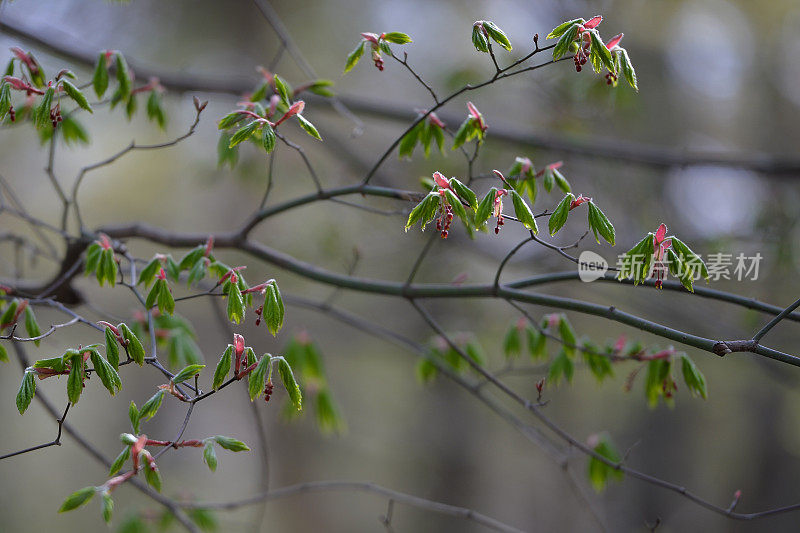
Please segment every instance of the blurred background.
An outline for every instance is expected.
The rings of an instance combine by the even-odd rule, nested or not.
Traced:
[[[717,252],[763,256],[757,280],[718,280],[709,285],[784,307],[798,296],[798,173],[761,171],[770,165],[682,165],[682,156],[703,152],[761,163],[796,158],[800,126],[800,9],[796,2],[698,1],[331,1],[292,0],[271,3],[300,52],[319,77],[331,79],[342,101],[407,112],[431,106],[429,94],[394,60],[378,73],[367,55],[351,73],[342,76],[344,61],[364,32],[402,31],[412,36],[408,60],[441,95],[494,73],[490,60],[470,45],[471,24],[478,19],[494,20],[510,37],[515,50],[497,52],[501,65],[524,55],[560,21],[603,14],[602,36],[620,34],[638,72],[639,94],[623,83],[613,90],[587,67],[579,75],[568,62],[511,78],[469,95],[489,123],[488,138],[475,165],[477,175],[510,167],[516,156],[530,157],[538,167],[561,159],[574,192],[593,197],[617,226],[617,248],[581,243],[612,261],[662,222],[704,257]],[[747,523],[729,521],[676,495],[628,478],[597,495],[586,482],[586,457],[571,453],[568,475],[518,431],[444,377],[424,386],[416,378],[417,355],[311,310],[288,304],[285,330],[274,340],[250,318],[238,329],[257,352],[280,353],[292,336],[305,331],[321,350],[330,388],[347,429],[337,435],[321,434],[311,411],[289,423],[282,414],[283,391],[256,409],[268,435],[268,471],[260,468],[257,429],[245,392],[234,387],[197,407],[185,436],[233,435],[254,447],[252,454],[219,453],[220,467],[213,474],[203,465],[199,449],[168,453],[160,462],[167,495],[219,501],[304,481],[339,479],[371,481],[403,492],[474,509],[526,531],[598,531],[591,507],[610,531],[643,531],[660,519],[659,531],[773,531],[797,529],[797,513]],[[545,389],[546,413],[579,439],[608,430],[630,466],[684,486],[723,507],[741,490],[740,512],[800,502],[800,369],[749,355],[733,354],[723,359],[689,349],[709,384],[708,400],[692,399],[680,381],[675,407],[647,408],[640,375],[629,393],[623,388],[633,365],[615,367],[615,377],[600,384],[580,365],[571,385]],[[162,133],[141,114],[128,123],[120,109],[81,117],[92,144],[57,147],[54,173],[68,188],[81,167],[102,160],[129,144],[166,142],[184,133],[193,119],[192,94],[210,102],[194,135],[179,145],[159,151],[131,154],[87,176],[79,199],[87,227],[141,220],[171,230],[208,232],[234,229],[258,206],[267,184],[264,151],[245,145],[235,168],[217,166],[217,121],[242,99],[231,94],[191,91],[164,95],[168,126]],[[126,5],[95,0],[0,3],[0,60],[13,45],[33,51],[50,74],[69,67],[85,82],[93,70],[11,30],[15,27],[94,58],[103,49],[120,49],[136,69],[248,89],[261,79],[255,67],[274,61],[281,40],[252,2],[134,0]],[[335,272],[347,272],[357,249],[356,275],[403,282],[430,234],[403,230],[406,214],[384,216],[329,202],[317,203],[268,220],[253,235],[262,243]],[[107,473],[67,436],[61,446],[0,462],[3,531],[104,529],[96,501],[77,513],[56,514],[60,501],[77,488],[103,483]],[[573,281],[536,289],[606,304],[707,338],[749,338],[769,317],[742,308],[674,292]],[[409,124],[356,110],[364,132],[321,99],[309,99],[305,113],[327,141],[319,144],[292,124],[283,132],[306,149],[326,187],[355,183]],[[233,531],[381,531],[387,500],[373,495],[341,492],[303,495],[218,515],[220,528]],[[461,275],[470,283],[490,283],[499,260],[526,235],[508,224],[498,237],[480,234],[473,242],[456,226],[447,240],[435,242],[416,281],[446,283]],[[124,390],[111,401],[102,389],[90,385],[68,419],[108,456],[119,453],[119,432],[128,431],[127,404],[146,401],[162,378],[153,368],[123,370]],[[29,125],[0,130],[0,171],[34,215],[58,224],[60,204],[44,173],[48,152]],[[437,300],[424,303],[449,332],[472,331],[484,349],[490,370],[503,368],[502,337],[518,314],[503,301]],[[37,403],[21,418],[13,405],[21,371],[13,360],[0,366],[0,454],[49,440],[56,429],[52,420]],[[425,344],[433,334],[404,300],[343,291],[334,295],[334,304]],[[419,179],[439,170],[448,176],[465,176],[467,164],[457,151],[424,159],[418,149],[412,162],[389,158],[372,183],[420,191]],[[209,302],[202,299],[178,306],[178,312],[192,322],[204,360],[213,366],[231,338]],[[218,252],[226,264],[247,264],[250,283],[275,276],[285,294],[325,301],[333,290],[230,251]],[[314,190],[299,155],[279,146],[270,205]],[[130,317],[138,305],[126,288],[102,289],[84,277],[75,283],[95,305],[79,309],[88,316]],[[574,269],[573,263],[537,245],[526,245],[504,270],[504,280]],[[393,531],[484,531],[478,524],[396,505]],[[569,313],[577,332],[601,343],[622,333],[655,349],[669,344],[632,328]],[[25,257],[18,267],[13,243],[0,243],[0,277],[43,280],[53,275],[54,264]],[[135,490],[126,486],[115,492],[115,527],[137,512],[155,529],[159,508]],[[42,358],[61,354],[66,347],[101,340],[94,330],[74,326],[48,338],[28,356]],[[629,148],[632,154],[668,153],[675,163],[648,164],[578,153],[584,146]],[[146,429],[151,438],[171,438],[185,410],[169,397]],[[784,322],[766,337],[767,345],[797,354],[797,323]],[[290,54],[284,54],[275,70],[296,86],[309,78]],[[535,399],[538,374],[525,373],[505,379],[523,395]],[[65,380],[40,382],[38,389],[63,406]],[[582,235],[584,225],[575,219],[552,241],[567,245]],[[396,211],[399,203],[355,196],[348,201]],[[148,259],[160,248],[132,240],[135,256]],[[561,195],[540,193],[534,211],[554,207]],[[466,100],[459,97],[441,114],[462,119]],[[18,220],[0,216],[3,232],[27,232]],[[40,310],[43,326],[64,317]],[[528,306],[537,318],[554,310]],[[494,130],[523,140],[493,139]]]

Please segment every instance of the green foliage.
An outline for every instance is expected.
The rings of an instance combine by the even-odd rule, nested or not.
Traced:
[[[588,477],[593,487],[597,492],[601,492],[606,488],[608,481],[612,480],[617,481],[621,481],[624,476],[622,471],[593,456],[589,456]],[[591,446],[593,451],[613,464],[621,464],[622,458],[614,444],[606,433],[593,436]]]

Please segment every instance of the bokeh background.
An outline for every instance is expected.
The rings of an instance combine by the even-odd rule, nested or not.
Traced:
[[[271,3],[309,64],[345,98],[410,112],[430,105],[429,95],[393,60],[381,74],[366,56],[352,73],[342,76],[343,61],[364,31],[404,31],[412,36],[408,59],[441,94],[492,75],[491,62],[470,45],[470,28],[475,19],[493,20],[512,38],[514,53],[498,52],[502,63],[521,55],[560,21],[602,13],[605,38],[621,32],[640,79],[638,95],[623,84],[614,91],[588,69],[577,75],[569,62],[504,81],[468,97],[483,111],[490,128],[476,172],[508,168],[516,155],[529,156],[539,165],[562,159],[575,192],[592,196],[617,225],[617,249],[581,243],[611,259],[664,222],[699,253],[761,253],[764,258],[757,281],[717,281],[710,286],[783,306],[798,297],[798,176],[724,166],[645,165],[493,139],[492,128],[548,140],[658,147],[680,156],[700,151],[749,158],[796,158],[800,126],[800,13],[796,2],[700,1],[328,1],[292,0]],[[220,453],[217,473],[208,472],[196,450],[168,454],[160,461],[167,494],[216,501],[240,498],[264,488],[322,479],[365,480],[434,500],[469,507],[528,531],[597,531],[589,504],[611,531],[643,531],[660,518],[660,531],[796,531],[797,513],[750,523],[735,523],[664,491],[628,478],[597,495],[586,483],[586,458],[573,453],[569,468],[580,489],[540,450],[474,398],[444,378],[424,387],[415,378],[416,355],[308,310],[289,305],[285,330],[274,340],[249,320],[239,329],[258,352],[279,352],[293,334],[304,330],[318,343],[347,432],[322,436],[310,414],[288,423],[281,417],[283,394],[257,406],[269,440],[268,475],[253,454]],[[600,385],[580,366],[572,385],[546,389],[547,414],[580,439],[607,430],[633,467],[680,484],[724,507],[741,488],[741,512],[800,502],[800,369],[747,355],[716,356],[689,350],[709,382],[709,400],[692,399],[680,384],[675,407],[647,408],[640,376],[629,393],[622,388],[634,365],[615,368],[615,377]],[[132,155],[87,176],[80,199],[87,226],[142,220],[167,229],[210,232],[236,228],[258,204],[267,182],[264,153],[246,146],[235,170],[216,166],[216,119],[235,107],[238,97],[192,91],[165,95],[169,124],[164,133],[140,117],[128,123],[119,109],[83,118],[93,144],[56,149],[56,175],[69,186],[81,167],[107,157],[131,142],[163,142],[182,134],[193,119],[192,93],[210,101],[196,134],[176,147]],[[92,55],[103,49],[120,49],[137,68],[248,86],[259,81],[255,66],[270,64],[280,40],[252,2],[136,0],[125,5],[94,0],[1,3],[0,21]],[[358,249],[357,275],[403,281],[428,235],[403,231],[404,215],[381,216],[333,203],[318,203],[266,221],[255,234],[263,243],[336,272],[345,272]],[[67,437],[62,446],[0,462],[2,531],[103,530],[96,501],[80,511],[59,516],[57,506],[75,488],[102,483],[107,473]],[[762,314],[688,295],[605,284],[554,283],[540,290],[604,303],[711,338],[747,338],[768,318]],[[381,531],[387,501],[374,495],[339,493],[305,495],[268,503],[262,524],[257,507],[218,515],[220,527],[232,531]],[[364,133],[353,136],[353,123],[317,99],[305,111],[328,142],[320,145],[292,126],[286,135],[306,147],[326,186],[354,183],[406,126],[401,122],[363,113]],[[142,404],[161,379],[156,370],[127,367],[122,391],[114,400],[92,385],[68,419],[110,457],[117,454],[130,399]],[[0,130],[0,171],[35,215],[56,223],[59,203],[44,174],[48,153],[29,126]],[[489,282],[500,258],[525,235],[509,225],[497,236],[468,240],[460,229],[433,247],[417,281],[448,282],[464,272],[469,282]],[[489,368],[502,368],[502,334],[518,317],[503,301],[437,301],[426,303],[449,331],[473,331],[487,353]],[[21,418],[13,405],[21,371],[14,361],[0,365],[0,453],[52,439],[54,423],[37,403]],[[257,447],[256,427],[244,392],[233,388],[196,408],[186,437],[231,434]],[[404,301],[343,291],[335,296],[335,304],[424,343],[432,333]],[[466,165],[459,153],[421,158],[410,162],[389,158],[374,182],[412,190],[434,170],[463,177]],[[205,360],[213,366],[230,338],[208,302],[196,300],[178,310],[194,324]],[[230,264],[248,263],[248,280],[277,277],[284,293],[324,300],[333,290],[225,250],[219,256]],[[396,505],[394,531],[483,531],[476,524]],[[280,147],[272,203],[310,191],[312,185],[298,155]],[[504,279],[573,269],[571,262],[530,244],[511,261]],[[617,324],[570,313],[577,331],[601,343],[622,333],[649,346],[667,346],[664,341]],[[77,282],[99,310],[121,317],[130,316],[137,304],[125,288],[99,290],[92,281]],[[6,31],[0,34],[0,51],[16,45],[34,51],[49,73],[68,67],[87,80],[92,70]],[[0,244],[1,278],[46,279],[54,265],[25,258],[18,273],[13,244]],[[155,529],[157,507],[131,487],[116,492],[115,527],[129,514],[143,512]],[[99,341],[94,331],[75,327],[48,338],[30,356],[50,357],[75,344]],[[183,407],[168,399],[146,432],[168,440],[183,417]],[[767,336],[770,345],[796,354],[798,325],[786,321]],[[294,83],[308,78],[287,54],[275,71]],[[536,374],[506,378],[521,393],[535,398]],[[49,379],[39,388],[62,405],[64,384]],[[566,244],[581,235],[582,226],[573,220],[555,240]],[[138,257],[148,258],[158,249],[135,240],[130,247]],[[352,197],[359,204],[398,210],[394,202]],[[17,220],[0,216],[3,231],[25,232]],[[541,194],[536,209],[554,206],[559,197]],[[463,115],[465,98],[448,105],[448,114]],[[43,325],[62,318],[40,310]],[[553,310],[531,307],[536,317]]]

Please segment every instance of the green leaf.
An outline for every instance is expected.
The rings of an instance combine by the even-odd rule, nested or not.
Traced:
[[[4,120],[8,112],[11,108],[10,85],[6,83],[0,83],[0,121]]]
[[[707,391],[706,382],[704,376],[699,370],[687,354],[682,354],[682,373],[688,389],[693,396],[698,396],[707,399]]]
[[[108,524],[110,524],[112,518],[113,510],[113,500],[108,492],[104,492],[102,495],[102,514],[104,521]]]
[[[572,201],[576,198],[571,193],[567,193],[565,196],[557,206],[549,218],[548,225],[548,229],[551,236],[554,236],[566,223],[570,210],[569,208]]]
[[[0,345],[0,362],[8,362],[9,360],[6,348],[1,344]]]
[[[62,79],[61,82],[62,86],[69,97],[77,103],[79,107],[83,109],[92,113],[93,111],[88,101],[81,91],[74,85],[66,79]]]
[[[193,364],[187,366],[175,375],[171,380],[174,384],[178,384],[183,382],[197,374],[206,366],[202,364]]]
[[[423,231],[425,227],[434,217],[439,205],[440,199],[439,195],[435,192],[431,192],[418,204],[413,208],[409,215],[405,228],[406,232],[411,227],[418,222],[421,222]]]
[[[470,222],[465,209],[459,198],[449,189],[445,189],[445,197],[448,203],[451,207],[454,215],[455,213],[468,229],[470,226]]]
[[[128,412],[129,417],[132,427],[133,431],[138,434],[140,427],[140,423],[139,412],[135,403],[135,402],[131,401]]]
[[[527,337],[527,344],[530,356],[535,360],[544,359],[547,357],[546,346],[546,336],[539,331],[531,327],[526,329]]]
[[[501,46],[508,51],[512,51],[512,46],[509,40],[504,32],[494,23],[490,21],[483,21],[483,26],[490,37]]]
[[[571,45],[576,39],[578,32],[578,23],[573,23],[563,33],[557,42],[553,50],[553,59],[556,60],[565,55],[569,50]]]
[[[301,115],[297,114],[296,117],[299,123],[303,130],[311,136],[318,140],[322,141],[321,137],[315,126]]]
[[[602,40],[597,30],[590,30],[589,32],[591,41],[590,60],[596,72],[600,72],[604,65],[610,72],[614,72],[614,62],[611,53]]]
[[[264,148],[267,153],[270,153],[274,150],[276,142],[276,136],[275,132],[270,124],[265,124],[263,129],[262,136],[262,143]]]
[[[71,145],[75,143],[89,144],[90,140],[87,132],[81,123],[75,119],[70,115],[65,115],[61,123],[60,127],[62,138],[67,145]]]
[[[358,62],[363,54],[366,41],[362,40],[356,47],[348,56],[346,60],[346,64],[344,69],[344,73],[349,72]]]
[[[275,336],[283,326],[284,317],[285,311],[284,306],[277,283],[273,282],[268,285],[265,295],[265,304],[263,310],[263,317],[271,334]]]
[[[588,476],[593,487],[598,492],[604,490],[609,479],[618,480],[622,480],[624,476],[623,472],[590,455],[588,467]],[[598,436],[598,441],[593,447],[593,451],[612,463],[617,464],[621,463],[622,457],[606,433]]]
[[[621,59],[621,69],[627,81],[631,87],[638,91],[637,77],[634,68],[626,50],[624,49],[620,49]]]
[[[492,216],[495,197],[496,197],[497,189],[492,187],[483,198],[476,209],[475,220],[475,227],[480,228]]]
[[[557,38],[565,33],[568,29],[577,24],[582,24],[586,21],[582,18],[579,18],[568,21],[562,23],[556,27],[547,35],[546,39],[553,39]]]
[[[221,119],[218,124],[218,129],[223,130],[230,128],[238,123],[243,120],[244,120],[245,116],[241,111],[235,111],[230,113]]]
[[[689,271],[691,271],[692,277],[703,277],[707,282],[709,279],[709,274],[706,266],[699,255],[694,252],[683,242],[675,237],[670,237],[672,242],[671,247]]]
[[[159,287],[159,291],[157,301],[158,308],[161,313],[171,315],[174,313],[175,306],[175,302],[171,291],[166,280],[167,279],[159,279],[154,286]]]
[[[162,388],[143,404],[138,415],[138,419],[146,421],[152,418],[158,411],[161,405],[165,392]]]
[[[139,339],[130,329],[126,324],[122,323],[119,327],[123,338],[127,344],[126,349],[128,354],[139,366],[143,366],[145,357],[145,351]]]
[[[274,77],[274,81],[276,90],[281,99],[287,107],[291,105],[291,97],[292,91],[288,84],[280,76],[276,74]]]
[[[118,269],[116,261],[114,259],[114,250],[110,248],[103,250],[100,257],[100,262],[97,273],[98,281],[102,287],[104,280],[108,282],[110,286],[114,287],[115,286],[118,273]]]
[[[227,315],[229,320],[233,323],[239,324],[244,319],[245,313],[244,303],[241,292],[237,284],[233,284],[228,281],[226,284],[228,288],[226,293],[227,297]]]
[[[84,363],[81,354],[73,356],[72,355],[70,371],[68,376],[67,387],[68,399],[73,405],[78,402],[83,389],[84,367]]]
[[[416,367],[416,371],[417,379],[424,385],[433,381],[438,373],[438,370],[435,364],[428,358],[421,358]]]
[[[521,340],[520,331],[516,325],[512,325],[507,331],[503,343],[503,348],[506,359],[510,359],[518,356],[521,352]]]
[[[236,131],[230,139],[229,148],[232,148],[249,139],[258,129],[262,123],[261,119],[256,119]]]
[[[488,53],[488,39],[479,25],[473,25],[472,32],[472,42],[476,49],[480,52]]]
[[[257,366],[248,374],[248,390],[251,401],[253,401],[261,395],[265,387],[265,383],[268,369],[270,364],[271,358],[270,354],[264,354],[258,362]]]
[[[161,492],[162,485],[162,481],[161,477],[160,472],[157,466],[150,467],[150,465],[146,465],[144,469],[145,478],[147,483],[154,488],[157,492]]]
[[[530,208],[522,197],[513,189],[510,191],[517,219],[528,229],[532,231],[534,234],[538,234],[538,227],[534,216]]]
[[[216,454],[214,447],[214,443],[211,439],[205,442],[203,453],[203,459],[204,461],[212,472],[216,471],[217,465],[218,464]]]
[[[70,495],[63,503],[59,510],[59,513],[73,510],[83,505],[92,499],[96,491],[96,487],[90,486],[91,487],[86,487],[79,490]]]
[[[566,316],[567,315],[561,314],[559,321],[559,333],[563,343],[563,349],[570,358],[574,357],[575,353],[575,349],[577,342],[575,333],[571,325]]]
[[[652,262],[654,250],[654,237],[653,233],[649,233],[643,239],[627,252],[625,253],[620,262],[620,269],[617,278],[621,280],[628,278],[633,279],[635,286],[643,282],[648,276]]]
[[[250,451],[250,448],[243,442],[233,438],[219,435],[213,437],[213,440],[223,448],[229,451],[236,452],[246,451]]]
[[[160,260],[156,257],[151,260],[145,267],[140,270],[139,276],[137,284],[142,284],[146,287],[150,285],[161,268],[161,264]]]
[[[117,52],[115,55],[116,73],[116,78],[118,82],[118,91],[121,99],[127,99],[131,93],[131,83],[132,85],[130,74],[127,63],[124,57],[121,53]]]
[[[602,354],[594,344],[588,341],[581,342],[583,358],[590,371],[599,382],[606,378],[613,375],[613,369],[611,360],[608,354]]]
[[[326,433],[341,433],[345,428],[345,424],[335,405],[332,395],[328,389],[322,389],[317,394],[315,398],[315,412],[318,426],[321,432]]]
[[[232,362],[233,346],[229,345],[221,357],[215,370],[212,387],[213,390],[217,390],[224,382],[231,368]]]
[[[470,116],[464,120],[455,134],[453,144],[452,150],[455,150],[462,146],[468,139],[470,131],[474,126],[472,122]]]
[[[113,476],[120,471],[125,462],[129,459],[130,455],[130,446],[125,446],[125,447],[116,458],[112,464],[109,471],[109,476]]]
[[[107,66],[105,53],[100,52],[98,58],[93,77],[92,82],[94,90],[98,98],[102,98],[108,88],[109,82],[109,75]]]
[[[613,246],[615,245],[615,230],[613,225],[602,211],[595,205],[593,201],[588,202],[588,219],[589,225],[594,233],[597,242],[600,243],[599,238],[600,236]]]
[[[325,79],[320,79],[314,81],[308,88],[307,90],[315,94],[325,97],[334,97],[334,92],[327,88],[334,85],[333,81]]]
[[[571,192],[571,188],[568,182],[561,172],[556,168],[552,168],[551,170],[553,178],[556,184],[563,192],[567,193]]]
[[[35,374],[34,372],[30,372],[26,370],[23,375],[21,383],[16,398],[16,405],[18,410],[21,415],[27,410],[35,394],[36,389]]]
[[[660,396],[665,396],[665,393],[672,381],[670,374],[671,368],[671,361],[668,359],[652,359],[647,364],[647,372],[645,382],[645,392],[648,404],[652,408],[657,407]]]
[[[388,32],[383,35],[383,39],[388,42],[402,45],[407,44],[413,42],[411,38],[407,34],[400,32]]]
[[[421,121],[402,138],[398,147],[398,157],[401,158],[406,157],[410,159],[412,155],[421,133],[423,131],[424,121]]]
[[[547,380],[554,385],[558,385],[562,378],[571,383],[574,372],[574,363],[567,355],[565,351],[561,349],[558,355],[552,362],[549,369]]]
[[[100,379],[105,388],[109,391],[112,396],[122,387],[120,376],[111,364],[107,361],[95,350],[90,350],[90,356],[95,373]]]
[[[441,154],[445,156],[444,146],[445,142],[444,133],[442,128],[436,125],[431,125],[430,130],[432,138],[434,139]]]
[[[43,129],[46,127],[52,127],[52,123],[50,121],[50,116],[52,101],[54,94],[54,87],[49,87],[45,92],[39,104],[34,111],[33,117],[35,125],[37,129]]]
[[[289,395],[291,401],[298,411],[302,409],[302,395],[299,387],[295,379],[291,368],[286,360],[282,356],[279,360],[279,374],[282,382]]]
[[[87,249],[85,259],[85,276],[95,272],[99,264],[101,253],[102,255],[102,248],[99,244],[95,242],[90,245]]]
[[[195,508],[193,509],[187,509],[187,513],[192,521],[203,531],[207,533],[213,533],[219,529],[218,520],[217,522],[216,514],[209,509],[199,508]]]
[[[450,185],[458,196],[460,198],[466,202],[473,210],[477,210],[478,206],[477,198],[474,192],[468,187],[457,179],[453,177],[450,181]]]
[[[40,329],[33,310],[29,304],[25,310],[25,327],[29,338],[39,337],[41,333]],[[38,347],[41,341],[37,340],[33,342]]]

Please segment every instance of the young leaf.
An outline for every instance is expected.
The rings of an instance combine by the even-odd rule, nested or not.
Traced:
[[[155,256],[145,267],[140,270],[139,276],[137,284],[142,284],[146,287],[150,285],[153,281],[161,266],[160,260]]]
[[[165,393],[164,389],[161,389],[145,402],[139,412],[138,416],[138,420],[149,420],[156,414],[160,407]]]
[[[122,323],[119,327],[123,337],[127,344],[127,353],[139,366],[143,366],[145,357],[145,352],[139,339],[130,329],[126,324]]]
[[[127,99],[131,92],[131,79],[129,70],[126,61],[121,53],[117,52],[115,55],[116,73],[116,77],[119,85],[118,88],[118,93],[121,99]]]
[[[578,32],[578,24],[576,23],[570,25],[561,36],[553,49],[553,59],[556,60],[560,58],[566,54],[570,48],[570,46],[576,39]]]
[[[109,82],[109,75],[107,66],[105,53],[101,52],[98,57],[98,58],[93,77],[92,82],[94,90],[98,98],[102,98],[108,88]]]
[[[494,23],[490,21],[483,21],[483,26],[486,31],[491,38],[501,46],[508,51],[512,51],[512,46],[509,40],[504,32]]]
[[[627,252],[624,255],[621,260],[619,273],[617,277],[621,280],[628,278],[633,280],[635,285],[643,282],[647,277],[650,271],[654,250],[654,237],[653,233],[649,233],[643,239]]]
[[[90,350],[90,356],[95,373],[100,379],[105,388],[109,391],[112,396],[122,387],[120,376],[111,364],[103,358],[100,355],[96,350]]]
[[[84,367],[83,357],[79,354],[72,357],[70,371],[68,376],[67,387],[68,399],[73,405],[78,402],[83,389]]]
[[[624,49],[620,49],[621,59],[621,69],[627,81],[631,87],[638,91],[637,77],[633,66],[626,50]]]
[[[547,357],[546,346],[546,336],[536,329],[532,327],[526,328],[527,336],[527,345],[530,356],[535,360],[543,359]]]
[[[469,116],[468,118],[464,120],[455,134],[453,144],[452,150],[455,150],[462,146],[468,139],[470,132],[470,130],[474,127],[473,122]]]
[[[548,225],[548,229],[552,237],[563,227],[567,220],[569,213],[569,209],[571,202],[576,198],[570,193],[568,193],[557,206],[549,218]]]
[[[574,357],[576,344],[576,336],[572,326],[565,315],[561,314],[559,321],[559,333],[563,343],[563,349],[570,358]]]
[[[276,74],[274,77],[274,81],[276,90],[281,99],[286,106],[291,106],[291,97],[292,91],[286,82],[280,76]]]
[[[588,204],[588,219],[589,225],[594,233],[597,242],[599,243],[599,237],[602,236],[607,242],[613,246],[615,245],[615,230],[613,225],[602,211],[591,201]]]
[[[8,356],[6,348],[1,344],[0,345],[0,362],[8,362]]]
[[[279,360],[279,373],[283,384],[289,395],[290,399],[298,411],[302,409],[302,395],[299,387],[295,379],[291,368],[286,360],[282,356]]]
[[[236,452],[246,451],[250,451],[250,448],[243,442],[236,439],[220,435],[218,435],[213,437],[213,440],[223,448],[229,451]]]
[[[558,385],[563,377],[567,382],[571,382],[574,372],[574,364],[571,358],[569,358],[563,349],[560,350],[558,355],[552,362],[550,366],[547,379],[549,383]]]
[[[139,412],[135,403],[135,402],[131,401],[129,407],[128,416],[129,414],[129,419],[131,423],[133,431],[138,434],[140,427],[140,423]]]
[[[497,189],[493,187],[489,190],[476,209],[475,220],[475,227],[480,228],[491,216],[493,211],[495,196],[496,198]]]
[[[88,502],[94,495],[96,491],[96,487],[90,486],[79,490],[70,495],[63,503],[59,510],[59,513],[73,510]]]
[[[571,27],[576,24],[582,24],[586,21],[582,18],[579,18],[568,21],[562,23],[555,28],[547,35],[546,39],[553,39],[557,38],[565,33]]]
[[[601,492],[606,487],[608,479],[621,480],[624,476],[623,472],[594,457],[589,457],[588,476],[592,485],[597,492]],[[604,434],[598,437],[598,441],[593,447],[593,451],[606,459],[612,463],[617,464],[622,461],[622,457],[608,436]]]
[[[229,144],[229,148],[233,148],[242,142],[248,140],[257,130],[261,124],[260,120],[257,119],[252,121],[235,132],[231,138]]]
[[[245,313],[244,303],[241,292],[237,284],[233,284],[229,282],[225,282],[228,287],[227,294],[227,314],[230,321],[237,324],[241,322],[244,319]]]
[[[296,117],[301,127],[311,136],[318,140],[323,141],[318,131],[314,125],[309,121],[302,116],[299,113]]]
[[[445,198],[447,199],[447,203],[452,207],[453,214],[459,217],[468,229],[470,226],[470,222],[467,216],[466,210],[458,197],[449,189],[445,189]]]
[[[200,372],[205,366],[201,364],[193,364],[185,367],[179,372],[171,379],[172,383],[177,384],[181,383],[192,377]]]
[[[262,136],[262,143],[264,148],[267,153],[270,153],[274,150],[276,142],[276,135],[271,125],[269,124],[265,124],[263,129]]]
[[[503,344],[503,348],[505,356],[508,359],[518,356],[521,352],[521,340],[520,331],[516,325],[511,325],[505,336]]]
[[[41,333],[39,326],[34,313],[30,305],[25,308],[25,327],[29,338],[39,337]],[[33,342],[38,347],[41,341],[37,340]]]
[[[224,382],[230,370],[232,362],[233,347],[229,345],[221,357],[215,370],[212,387],[213,390],[217,390]]]
[[[567,193],[571,193],[571,188],[568,182],[561,172],[556,168],[551,168],[552,176],[556,184],[563,192]]]
[[[146,465],[144,469],[145,478],[147,483],[154,488],[157,492],[161,492],[162,485],[162,481],[161,477],[160,472],[157,466],[153,465],[152,468],[150,465]]]
[[[440,200],[438,194],[434,192],[431,192],[418,204],[411,211],[405,226],[406,231],[411,227],[418,222],[421,222],[423,231],[425,227],[433,218],[438,208]]]
[[[9,83],[0,83],[0,121],[4,120],[8,112],[11,108],[10,87]]]
[[[345,73],[349,72],[358,62],[363,54],[366,41],[362,40],[351,53],[347,56],[344,72]]]
[[[16,405],[18,410],[21,415],[27,410],[35,394],[36,389],[35,374],[34,372],[30,372],[26,370],[24,373],[16,398]]]
[[[175,307],[175,302],[171,291],[166,280],[167,279],[159,279],[154,286],[159,287],[157,302],[159,311],[163,314],[173,315]]]
[[[66,79],[62,79],[61,82],[62,86],[69,97],[73,100],[83,109],[92,113],[92,109],[83,93],[74,85]]]
[[[407,34],[400,32],[388,32],[383,35],[383,39],[388,42],[402,45],[413,42],[411,38]]]
[[[212,472],[216,471],[217,465],[217,459],[213,440],[209,440],[205,442],[203,453],[203,459],[204,461]]]
[[[473,210],[477,210],[478,206],[477,198],[474,192],[468,187],[457,179],[455,178],[450,180],[450,185],[453,189],[460,199],[464,200]]]
[[[113,512],[113,500],[108,492],[103,492],[102,497],[102,514],[104,521],[108,524],[110,524]]]
[[[681,261],[692,274],[692,279],[702,276],[707,282],[709,279],[709,274],[706,266],[701,257],[691,250],[687,245],[677,238],[673,236],[671,239],[672,243],[671,247],[679,257]]]
[[[39,105],[35,110],[33,116],[35,125],[37,129],[43,129],[46,127],[52,127],[50,120],[51,105],[54,94],[54,87],[49,87],[45,92]]]
[[[532,230],[534,234],[538,234],[538,227],[534,216],[530,208],[522,197],[514,189],[510,190],[517,220],[518,219],[527,229]]]
[[[691,359],[686,354],[682,354],[682,371],[685,383],[690,392],[694,396],[698,396],[707,399],[707,391],[706,382],[704,376],[699,370]]]
[[[421,121],[405,135],[403,137],[398,147],[398,157],[402,159],[404,157],[411,158],[414,149],[417,143],[424,126],[425,122]]]
[[[130,446],[125,446],[125,447],[116,458],[112,464],[109,471],[109,476],[113,476],[120,471],[125,462],[127,461],[130,456]]]
[[[488,39],[482,28],[480,24],[474,24],[472,30],[472,42],[476,49],[480,52],[488,53]]]
[[[258,362],[257,366],[248,374],[248,390],[251,401],[254,401],[263,391],[265,387],[265,382],[271,359],[270,354],[264,354]]]
[[[263,317],[271,334],[275,336],[283,326],[284,317],[285,311],[284,306],[277,283],[273,282],[268,285],[265,297],[265,303],[263,311]]]

